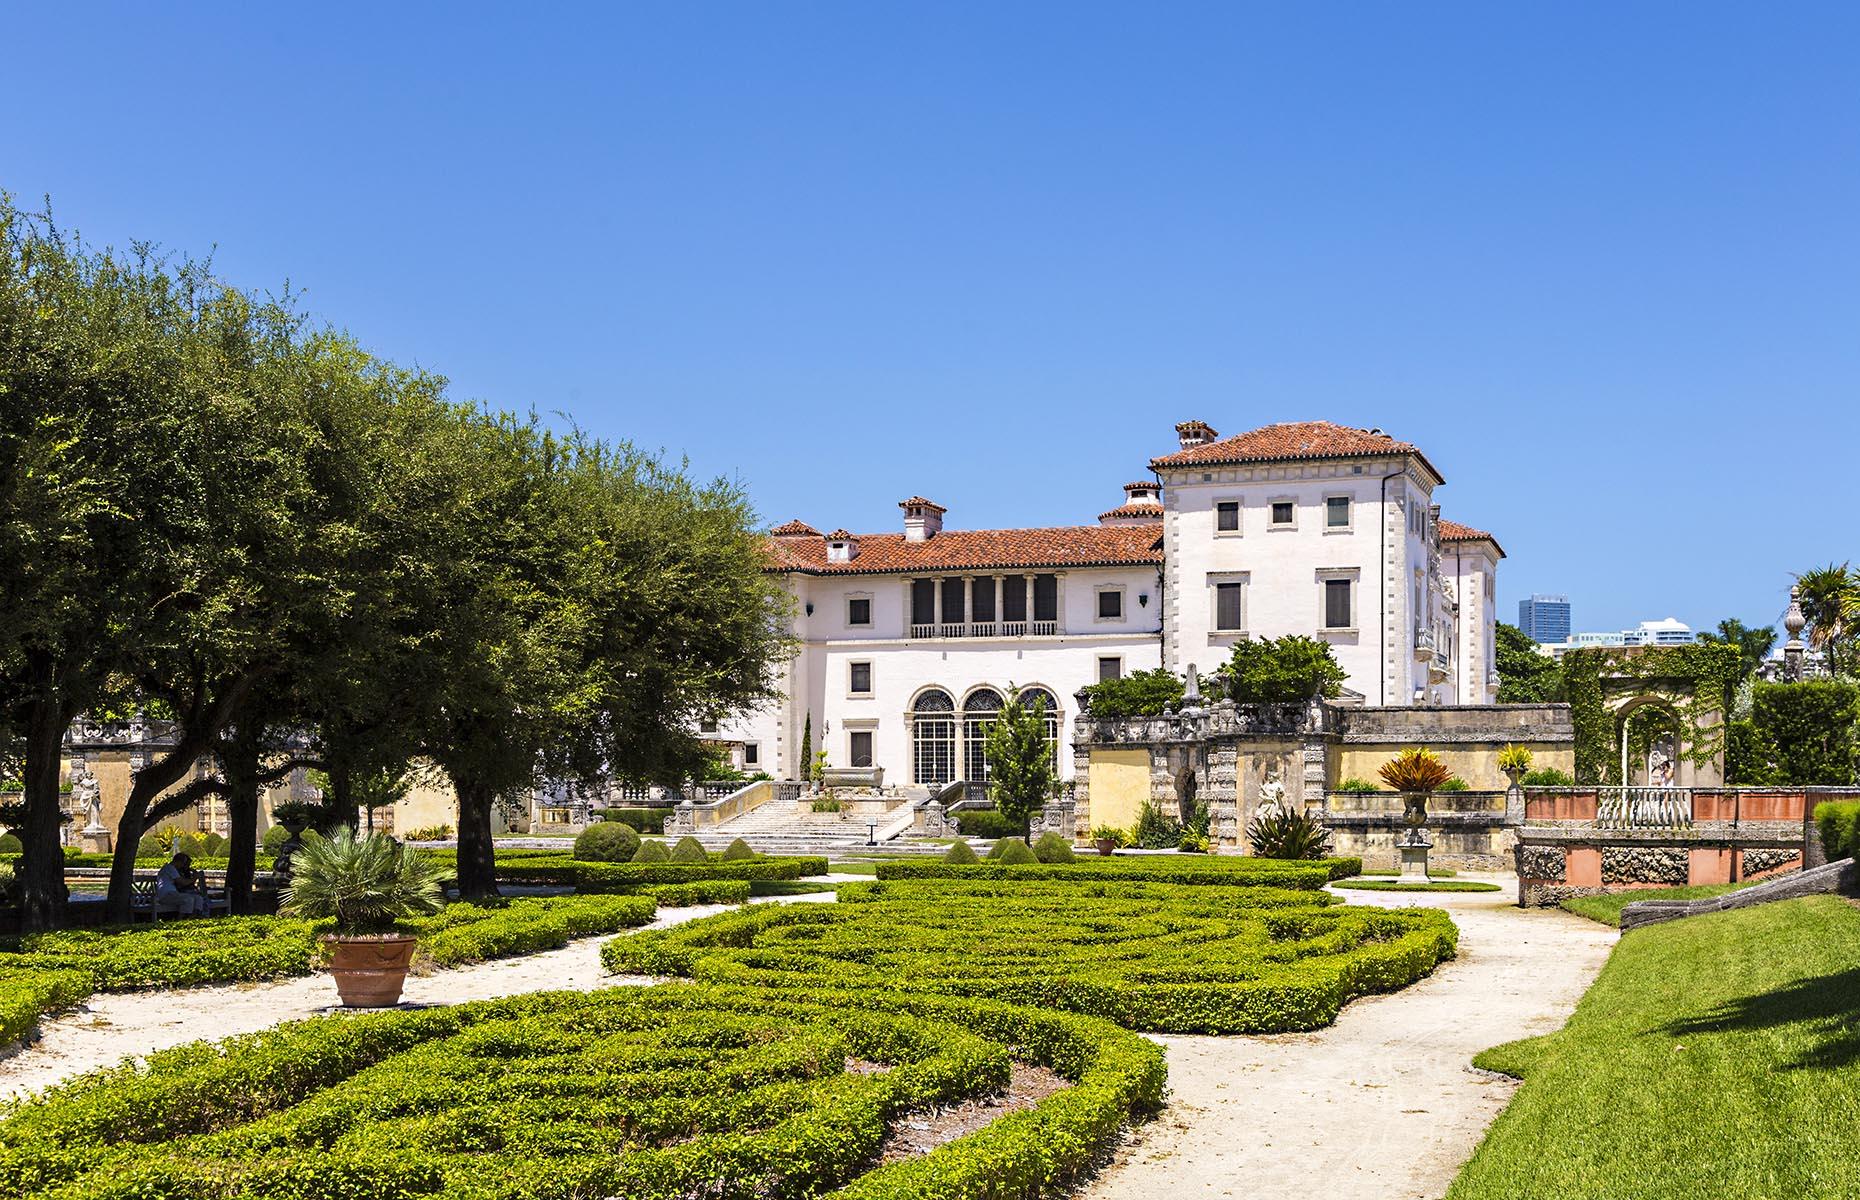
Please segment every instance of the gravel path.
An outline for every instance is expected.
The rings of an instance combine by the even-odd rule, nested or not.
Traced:
[[[41,1020],[39,1041],[0,1060],[0,1098],[38,1091],[79,1074],[192,1041],[256,1032],[285,1021],[323,1015],[340,1003],[333,983],[326,974],[277,981],[158,991],[96,994],[77,1010]],[[420,1004],[448,1004],[544,990],[586,989],[654,983],[648,976],[604,976],[599,959],[599,946],[616,934],[577,940],[562,948],[518,958],[500,959],[408,978],[403,1001]],[[648,928],[662,928],[728,910],[731,906],[711,905],[666,909]],[[831,901],[833,893],[765,898],[769,902]]]
[[[1442,1195],[1516,1085],[1471,1071],[1470,1057],[1492,1045],[1559,1029],[1596,975],[1618,936],[1613,929],[1555,910],[1519,910],[1513,887],[1494,894],[1338,892],[1354,903],[1392,907],[1418,903],[1448,908],[1461,929],[1458,957],[1407,990],[1352,1001],[1333,1026],[1314,1033],[1242,1037],[1165,1036],[1170,1090],[1168,1106],[1156,1120],[1138,1129],[1083,1194],[1086,1200],[1195,1200],[1240,1196],[1252,1200],[1429,1200]]]

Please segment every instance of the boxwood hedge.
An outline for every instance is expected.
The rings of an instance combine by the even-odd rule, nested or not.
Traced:
[[[823,855],[739,860],[715,860],[703,863],[669,862],[596,863],[575,861],[566,858],[499,860],[496,869],[497,878],[515,883],[568,885],[583,893],[618,893],[648,885],[686,883],[712,880],[773,881],[827,873],[827,860]]]
[[[1164,1065],[1159,1047],[1100,1020],[980,1001],[902,993],[853,1008],[828,992],[662,987],[530,995],[444,1008],[292,1023],[255,1035],[157,1053],[144,1068],[126,1066],[89,1075],[18,1106],[0,1123],[0,1192],[30,1200],[148,1197],[384,1198],[441,1195],[469,1200],[619,1196],[781,1200],[829,1194],[848,1200],[1034,1196],[1077,1177],[1130,1116],[1160,1104]],[[1015,1058],[1051,1068],[1072,1084],[1036,1105],[920,1157],[871,1170],[891,1125],[907,1113],[999,1091]]]
[[[616,972],[685,976],[710,984],[755,984],[775,989],[828,986],[858,991],[860,1004],[876,994],[903,991],[985,998],[1085,1013],[1143,1031],[1253,1033],[1320,1028],[1353,996],[1407,986],[1453,954],[1458,932],[1444,911],[1419,908],[1392,911],[1330,904],[1324,894],[1258,887],[1196,887],[1135,883],[985,881],[974,884],[935,879],[842,885],[835,905],[759,906],[610,942],[602,950],[604,965]]]
[[[878,864],[876,875],[881,880],[931,879],[973,880],[990,879],[1096,882],[1122,880],[1220,886],[1259,885],[1316,890],[1329,881],[1361,873],[1361,859],[1341,858],[1306,861],[1278,860],[1247,856],[1187,856],[1158,854],[1084,858],[1071,863],[1031,863],[1008,865],[993,861],[967,866],[943,861],[903,860]]]

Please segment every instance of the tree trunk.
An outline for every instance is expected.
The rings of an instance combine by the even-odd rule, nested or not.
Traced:
[[[241,729],[222,758],[230,826],[229,859],[226,878],[229,912],[235,916],[252,913],[252,890],[256,865],[260,753],[258,739]]]
[[[494,873],[494,851],[491,820],[495,794],[490,788],[475,780],[454,778],[458,799],[457,887],[462,900],[481,900],[498,896]]]
[[[353,830],[359,827],[357,806],[354,797],[352,770],[346,761],[339,759],[331,763],[328,770],[331,786],[328,806],[339,815],[338,823]]]
[[[138,847],[145,830],[146,799],[138,800],[136,792],[140,789],[132,783],[131,793],[116,829],[106,910],[109,923],[126,924],[131,920],[134,875]]]
[[[22,847],[18,877],[21,892],[22,928],[32,930],[53,928],[62,921],[69,895],[64,881],[64,859],[58,836],[63,817],[59,786],[62,739],[70,721],[56,701],[42,697],[29,706],[23,781],[25,820],[19,831]]]

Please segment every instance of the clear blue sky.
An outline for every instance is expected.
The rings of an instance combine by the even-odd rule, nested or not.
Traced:
[[[1778,617],[1791,570],[1860,553],[1855,534],[1860,350],[1860,9],[1853,5],[1330,5],[846,4],[101,6],[11,5],[4,14],[0,186],[29,201],[49,192],[62,221],[101,243],[143,238],[215,258],[242,285],[303,287],[314,310],[385,355],[449,374],[459,397],[567,413],[589,430],[686,455],[702,473],[740,476],[768,520],[890,530],[906,494],[938,498],[961,527],[1090,522],[1190,416],[1229,432],[1288,418],[1378,426],[1421,444],[1449,479],[1439,496],[1449,516],[1496,531],[1506,547],[1502,611],[1533,590],[1570,592],[1579,629],[1674,614],[1694,625]]]

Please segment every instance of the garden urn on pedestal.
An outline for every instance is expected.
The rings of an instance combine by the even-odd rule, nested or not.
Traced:
[[[443,904],[445,873],[428,855],[383,835],[358,836],[346,827],[299,850],[289,888],[285,891],[280,911],[291,916],[334,921],[334,931],[321,937],[327,965],[344,1006],[354,1008],[388,1008],[399,1002],[417,938],[397,923],[413,916],[437,912]]]
[[[1409,747],[1379,769],[1380,779],[1403,796],[1403,830],[1395,844],[1400,863],[1400,878],[1404,881],[1428,882],[1428,854],[1433,844],[1426,831],[1428,796],[1447,782],[1453,775],[1443,762],[1429,750],[1421,747]]]

